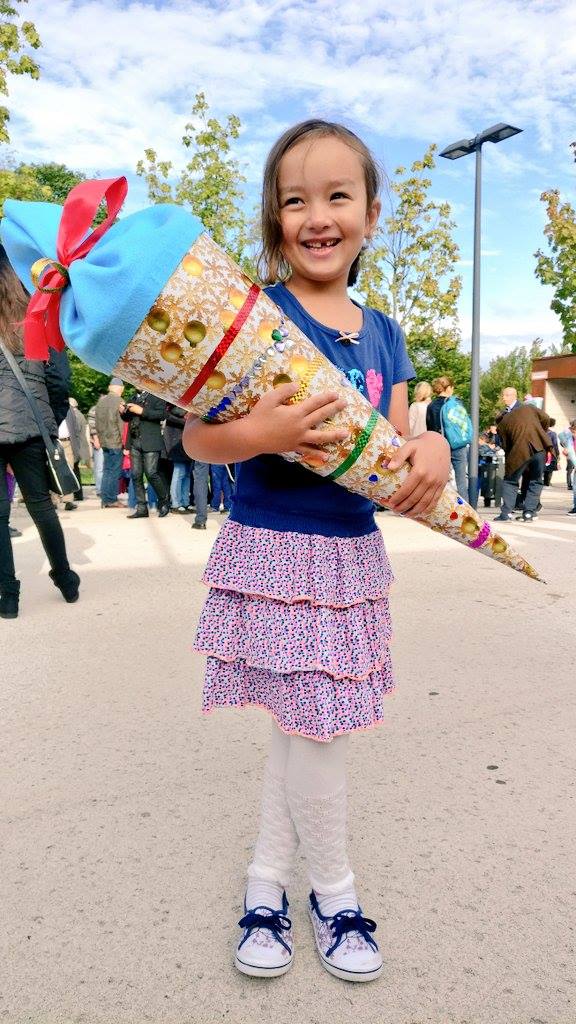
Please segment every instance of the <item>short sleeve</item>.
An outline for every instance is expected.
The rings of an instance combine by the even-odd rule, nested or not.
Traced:
[[[416,377],[416,372],[408,353],[404,333],[399,324],[395,321],[391,321],[393,326],[394,348],[394,354],[392,372],[392,385],[402,382],[411,380]]]

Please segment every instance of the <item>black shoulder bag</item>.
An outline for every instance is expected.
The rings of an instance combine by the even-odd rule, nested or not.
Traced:
[[[46,449],[48,465],[52,484],[50,488],[53,492],[62,495],[68,495],[78,490],[80,485],[74,473],[67,463],[63,447],[58,440],[53,441],[49,434],[35,399],[15,358],[8,348],[0,340],[0,347],[25,396],[28,401]]]

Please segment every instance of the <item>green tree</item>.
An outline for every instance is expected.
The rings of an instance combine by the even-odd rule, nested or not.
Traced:
[[[535,338],[530,347],[522,346],[515,348],[504,355],[493,358],[488,367],[481,375],[480,384],[480,426],[485,428],[494,422],[494,417],[501,405],[500,395],[503,389],[508,386],[516,388],[521,400],[531,391],[531,376],[533,360],[546,354],[541,338]]]
[[[70,365],[72,394],[77,400],[81,411],[85,414],[95,404],[101,394],[106,394],[111,377],[98,372],[89,367],[80,360],[78,356],[68,350],[68,356]]]
[[[563,344],[566,350],[576,353],[576,213],[569,202],[561,202],[558,190],[549,190],[541,194],[541,200],[546,204],[547,220],[544,231],[548,241],[548,254],[539,250],[535,253],[536,263],[535,274],[542,283],[552,287],[554,294],[550,306],[560,319],[563,332]]]
[[[194,120],[186,124],[182,142],[186,152],[192,154],[178,177],[174,179],[172,162],[159,159],[155,150],[151,148],[145,149],[145,158],[137,163],[137,172],[147,183],[149,200],[153,203],[173,202],[189,207],[201,220],[216,242],[226,248],[233,258],[242,261],[248,237],[248,227],[241,205],[244,195],[241,185],[245,180],[238,161],[231,153],[231,143],[240,136],[241,120],[235,115],[229,115],[224,124],[209,115],[209,107],[203,92],[198,92],[191,113]]]
[[[20,163],[16,165],[9,157],[0,169],[0,212],[5,199],[10,198],[31,201],[41,201],[63,203],[71,188],[86,177],[82,172],[72,170],[62,164],[51,163],[39,164]]]
[[[8,96],[7,74],[27,75],[38,80],[40,73],[38,65],[30,54],[29,49],[37,50],[41,45],[40,38],[34,25],[30,20],[19,23],[19,10],[17,5],[28,0],[0,0],[0,94]],[[10,142],[8,127],[10,115],[6,106],[0,106],[0,142]]]
[[[52,162],[40,164],[33,164],[32,169],[38,182],[42,186],[50,189],[51,197],[50,201],[63,204],[72,188],[81,181],[86,180],[86,176],[83,172],[72,170],[65,165]]]
[[[461,394],[469,362],[468,357],[459,352],[460,334],[457,313],[457,303],[462,284],[461,277],[455,272],[460,252],[452,236],[454,225],[449,204],[435,202],[430,196],[432,180],[428,173],[435,168],[435,146],[430,146],[421,160],[415,160],[408,173],[404,167],[398,167],[385,192],[382,219],[373,243],[363,255],[357,290],[366,303],[381,310],[399,321],[405,332],[409,351],[420,376],[447,373],[461,380]]]
[[[4,166],[0,167],[0,216],[1,216],[4,201],[8,198],[29,201],[52,201],[52,193],[49,185],[43,184],[39,181],[32,166],[27,164],[13,165],[10,160],[6,160]]]

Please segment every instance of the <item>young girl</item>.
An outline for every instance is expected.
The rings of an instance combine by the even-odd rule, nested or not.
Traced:
[[[299,844],[306,856],[311,884],[309,910],[321,963],[332,974],[351,981],[375,980],[383,966],[374,935],[376,924],[364,915],[357,898],[346,845],[346,752],[349,733],[373,727],[383,718],[383,696],[394,687],[387,640],[391,635],[387,596],[392,575],[371,502],[279,456],[283,450],[318,455],[324,445],[345,439],[346,433],[326,423],[346,402],[327,392],[293,405],[286,404],[299,385],[283,384],[264,396],[244,420],[213,425],[189,419],[183,443],[192,458],[214,463],[239,462],[232,513],[217,538],[204,577],[211,589],[200,622],[195,649],[208,655],[203,707],[256,705],[271,713],[272,736],[264,783],[260,827],[248,879],[235,963],[241,972],[266,978],[285,973],[293,962],[293,943],[286,888]],[[384,315],[351,300],[346,289],[356,281],[360,251],[374,231],[380,210],[378,170],[367,147],[344,126],[309,120],[285,132],[272,149],[265,170],[262,207],[263,277],[270,297],[405,436],[408,432],[407,382],[414,374],[399,325]],[[415,515],[433,507],[449,475],[449,449],[440,434],[426,433],[402,447],[391,466],[395,469],[408,459],[413,471],[390,503],[396,512]]]

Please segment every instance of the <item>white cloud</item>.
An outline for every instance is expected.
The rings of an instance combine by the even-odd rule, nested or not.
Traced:
[[[225,5],[188,0],[158,7],[141,1],[123,4],[105,0],[31,0],[29,11],[42,36],[42,77],[38,84],[19,77],[10,82],[14,146],[29,156],[59,159],[84,168],[134,166],[145,145],[153,145],[169,157],[178,158],[181,129],[196,91],[203,87],[216,113],[235,112],[252,123],[282,111],[288,121],[316,111],[330,111],[386,136],[449,139],[468,134],[489,122],[508,118],[536,132],[544,150],[570,130],[575,76],[576,15],[567,0],[557,3],[552,17],[549,5],[529,0],[470,0],[463,4],[456,0],[406,0],[401,9],[391,0],[364,0],[361,11],[353,0],[229,0]],[[502,173],[515,175],[527,169],[520,156],[509,152],[492,156]]]

